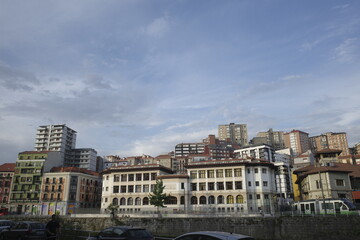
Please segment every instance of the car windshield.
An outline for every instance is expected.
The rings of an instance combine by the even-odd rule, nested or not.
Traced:
[[[45,228],[44,224],[40,223],[32,223],[30,225],[32,230],[33,229],[44,229]]]
[[[115,232],[118,236],[119,235],[123,234],[124,231],[122,229],[118,228],[114,228],[113,232],[114,230],[114,234]]]

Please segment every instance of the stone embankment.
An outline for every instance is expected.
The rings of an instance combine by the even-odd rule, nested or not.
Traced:
[[[93,215],[88,217],[60,216],[61,224],[64,232],[74,232],[79,230],[94,231],[98,231],[109,226],[118,225],[128,225],[145,228],[152,232],[155,236],[174,237],[187,232],[198,231],[221,231],[239,233],[252,236],[259,240],[301,240],[305,239],[310,240],[360,240],[360,216],[339,216],[313,217],[309,216],[305,217],[257,217],[251,218],[229,217],[179,218],[171,218],[159,217],[151,218],[117,217],[113,219],[109,216],[97,216]],[[5,216],[9,219],[18,220],[31,220],[47,222],[51,217],[35,216]]]

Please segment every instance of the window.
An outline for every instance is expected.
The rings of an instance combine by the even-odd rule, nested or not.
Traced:
[[[122,193],[126,193],[126,186],[122,185],[121,187],[120,185],[120,192]]]
[[[269,195],[268,194],[264,194],[264,199],[269,199]]]
[[[142,179],[142,174],[136,174],[136,181],[141,181]]]
[[[185,183],[182,182],[181,185],[181,189],[185,189]]]
[[[232,177],[232,169],[225,169],[225,176],[228,177]]]
[[[191,183],[191,191],[197,191],[197,184],[195,183]]]
[[[197,177],[197,172],[195,171],[190,171],[190,175],[191,179],[196,179]]]
[[[256,194],[256,198],[259,199],[261,199],[261,195],[260,194]]]
[[[244,199],[243,201],[243,196],[241,195],[237,195],[236,198],[236,203],[243,203]]]
[[[193,205],[197,204],[197,197],[193,196],[191,198],[191,204]]]
[[[267,169],[266,168],[262,168],[262,173],[265,174],[267,173]]]
[[[200,170],[199,173],[199,178],[205,178],[205,170]]]
[[[139,197],[138,196],[135,200],[135,205],[141,205],[141,198]]]
[[[336,179],[336,186],[345,186],[344,180],[342,179]]]
[[[201,196],[199,200],[199,204],[204,205],[206,204],[206,197],[205,196]]]
[[[149,192],[149,185],[143,185],[143,192]]]
[[[106,191],[110,190],[109,189],[109,187],[106,187]]]
[[[217,190],[224,190],[224,183],[222,182],[217,182]]]
[[[215,204],[215,197],[211,195],[212,196],[209,196],[208,200],[208,204]]]
[[[238,169],[234,169],[234,176],[237,177],[241,177],[242,176],[241,172],[241,168],[236,168]]]
[[[217,199],[218,204],[223,204],[224,202],[224,197],[221,195],[219,195]]]
[[[248,174],[250,174],[250,168],[248,168],[247,171]]]
[[[128,177],[128,181],[134,181],[134,174],[129,174]]]
[[[263,181],[263,187],[268,187],[268,182],[267,181]]]
[[[214,178],[214,170],[208,170],[207,175],[208,173],[208,178]]]
[[[157,174],[155,173],[151,173],[151,180],[156,180],[156,178]]]
[[[133,192],[134,192],[134,186],[133,185],[129,185],[128,188],[128,193]]]
[[[208,185],[208,190],[210,191],[211,190],[215,190],[215,187],[214,182],[209,182]]]
[[[255,168],[254,171],[254,173],[258,173],[258,168]]]
[[[218,178],[222,178],[223,176],[223,170],[222,169],[218,169],[217,171],[216,169],[216,177]]]
[[[141,192],[141,185],[136,185],[135,188],[135,192]]]
[[[251,187],[251,181],[248,181],[248,186]]]
[[[227,204],[233,204],[234,203],[234,199],[232,195],[228,195],[227,198]]]
[[[242,189],[242,181],[235,181],[235,189]]]
[[[149,180],[149,173],[144,173],[143,176],[143,180]]]
[[[206,189],[206,183],[199,183],[199,191],[205,191]]]
[[[116,174],[115,176],[114,174],[114,182],[119,182],[120,180],[120,176]]]
[[[255,186],[259,186],[259,181],[255,181]]]
[[[252,194],[249,194],[248,198],[251,200],[252,198]]]
[[[121,180],[122,182],[126,182],[127,180],[127,175],[125,174],[121,174]]]
[[[113,193],[119,193],[119,186],[114,186],[113,189]]]
[[[233,182],[226,182],[226,190],[232,190],[233,188]]]

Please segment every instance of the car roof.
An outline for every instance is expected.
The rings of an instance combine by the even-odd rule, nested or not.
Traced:
[[[253,239],[252,237],[245,235],[234,233],[223,232],[213,231],[199,231],[195,232],[192,232],[181,235],[182,236],[194,234],[198,234],[205,235],[222,239],[230,240],[245,239]]]
[[[145,228],[136,227],[128,226],[112,226],[112,228],[120,228],[124,230],[133,229],[138,229],[145,230]]]

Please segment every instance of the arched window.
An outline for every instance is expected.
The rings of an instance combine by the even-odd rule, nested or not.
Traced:
[[[206,204],[206,197],[205,196],[201,196],[199,200],[199,203],[203,205]]]
[[[215,204],[215,197],[211,195],[212,196],[209,196],[208,200],[208,204]]]
[[[191,204],[193,205],[197,204],[198,201],[196,200],[198,200],[197,197],[193,196],[191,198]]]
[[[126,205],[126,199],[125,198],[121,198],[120,201],[120,205]]]
[[[135,205],[141,205],[141,198],[139,197],[138,196],[135,200]]]
[[[143,205],[149,205],[149,198],[148,197],[144,197],[143,200]]]
[[[118,198],[114,198],[112,202],[114,205],[118,205]]]
[[[176,205],[177,203],[177,198],[173,196],[171,196],[167,198],[165,202],[166,205]]]
[[[131,196],[129,199],[128,197],[127,204],[128,205],[133,205],[133,199]]]
[[[217,204],[223,204],[224,202],[224,196],[220,195],[217,197]]]
[[[227,198],[227,204],[233,204],[234,202],[234,197],[232,195],[228,195]]]
[[[242,195],[237,195],[236,198],[236,203],[245,203],[243,202],[244,200]]]
[[[180,204],[183,205],[185,204],[185,198],[186,197],[182,196],[180,198]]]

